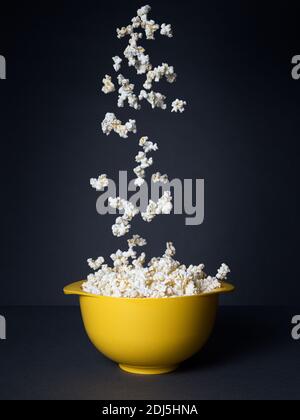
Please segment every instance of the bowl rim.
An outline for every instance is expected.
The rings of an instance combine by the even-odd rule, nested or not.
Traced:
[[[110,299],[114,300],[135,302],[156,301],[171,301],[181,299],[203,298],[220,294],[233,292],[235,290],[235,286],[230,283],[226,282],[221,282],[222,286],[221,288],[215,289],[213,291],[196,295],[180,296],[169,297],[157,298],[152,297],[148,298],[147,297],[143,298],[140,297],[138,298],[118,297],[112,296],[97,295],[89,293],[84,292],[81,287],[86,280],[82,280],[70,284],[64,287],[63,291],[65,295],[77,295],[81,297],[88,297],[96,299]]]

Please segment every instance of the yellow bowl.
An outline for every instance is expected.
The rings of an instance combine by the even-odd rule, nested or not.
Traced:
[[[98,296],[83,292],[81,286],[83,281],[72,284],[64,288],[64,293],[68,295],[79,295],[81,312],[86,331],[91,341],[97,349],[110,359],[118,363],[121,369],[131,373],[142,374],[161,374],[175,370],[179,363],[191,357],[201,349],[211,334],[214,325],[218,304],[219,294],[233,291],[234,287],[227,283],[223,283],[221,288],[215,290],[208,294],[169,298],[122,298]]]

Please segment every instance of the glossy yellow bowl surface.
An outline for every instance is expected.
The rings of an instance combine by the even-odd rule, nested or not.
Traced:
[[[133,373],[144,374],[153,374],[166,373],[175,369],[179,364],[199,351],[207,341],[213,328],[217,311],[219,294],[233,291],[234,287],[227,283],[223,283],[221,288],[208,294],[170,298],[155,298],[137,299],[96,296],[83,292],[81,287],[82,281],[66,286],[63,293],[70,295],[79,295],[81,312],[86,331],[91,341],[97,349],[110,359],[118,363],[123,370]]]

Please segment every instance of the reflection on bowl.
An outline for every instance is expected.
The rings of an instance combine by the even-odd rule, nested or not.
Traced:
[[[64,288],[64,293],[68,295],[79,295],[81,312],[86,331],[91,341],[98,350],[106,356],[119,364],[120,368],[130,373],[145,374],[159,374],[173,371],[180,363],[194,355],[203,347],[210,335],[214,325],[220,294],[233,291],[234,287],[227,283],[222,283],[222,287],[207,294],[169,298],[121,298],[91,295],[82,291],[81,286],[83,281],[72,284]]]

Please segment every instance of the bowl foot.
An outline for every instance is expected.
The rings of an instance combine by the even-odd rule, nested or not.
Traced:
[[[129,373],[143,375],[155,375],[168,373],[173,371],[177,369],[178,365],[173,365],[157,367],[148,367],[138,366],[123,364],[119,364],[119,366],[122,370],[127,372]]]

